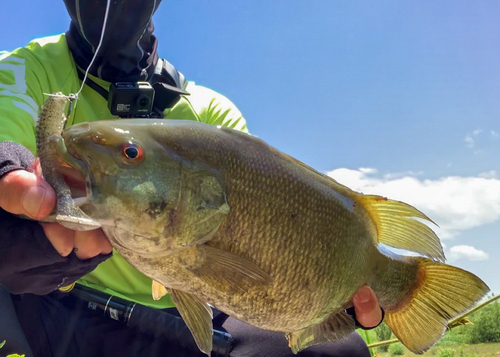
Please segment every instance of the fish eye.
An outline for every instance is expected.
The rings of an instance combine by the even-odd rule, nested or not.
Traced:
[[[129,144],[125,144],[122,148],[122,157],[126,163],[138,163],[142,160],[144,155],[141,147],[135,144],[127,143]]]
[[[124,152],[127,158],[131,159],[135,159],[139,156],[139,152],[137,148],[135,147],[129,147],[125,148]]]

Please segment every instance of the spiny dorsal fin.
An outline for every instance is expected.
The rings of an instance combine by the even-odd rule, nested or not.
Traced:
[[[390,200],[381,196],[371,195],[360,195],[357,201],[360,202],[369,214],[375,226],[376,234],[379,243],[383,243],[390,246],[415,252],[441,262],[445,262],[445,257],[441,243],[439,239],[432,229],[423,223],[413,218],[423,219],[435,224],[430,218],[412,206],[402,202]]]

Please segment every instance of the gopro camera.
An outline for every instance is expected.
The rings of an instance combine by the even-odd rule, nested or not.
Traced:
[[[149,117],[153,110],[153,106],[155,91],[149,82],[118,82],[114,84],[111,84],[108,99],[108,106],[112,115],[116,115],[123,118],[144,117]]]

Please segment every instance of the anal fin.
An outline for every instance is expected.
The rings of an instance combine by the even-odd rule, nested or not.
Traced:
[[[289,344],[289,346],[294,354],[310,346],[321,343],[335,341],[346,337],[355,330],[355,321],[350,315],[343,311],[331,315],[321,323],[310,326],[304,329],[286,334]]]
[[[212,322],[213,312],[207,303],[192,295],[178,290],[171,289],[170,292],[172,299],[176,306],[179,312],[192,334],[197,345],[201,351],[209,356],[211,355],[212,347],[212,333],[213,335]]]

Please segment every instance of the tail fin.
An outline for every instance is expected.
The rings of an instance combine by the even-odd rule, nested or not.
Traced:
[[[391,309],[387,309],[385,321],[396,336],[411,352],[418,354],[422,354],[438,341],[444,333],[449,320],[471,309],[489,290],[486,284],[473,274],[461,269],[424,258],[410,258],[418,263],[418,270],[417,279],[412,292],[406,301]]]

